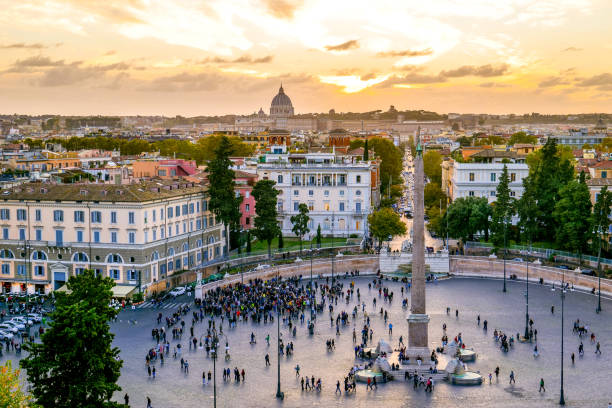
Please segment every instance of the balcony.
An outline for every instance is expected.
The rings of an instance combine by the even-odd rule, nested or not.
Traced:
[[[60,248],[69,247],[71,246],[71,243],[63,241],[47,241],[47,246],[50,247],[56,247]]]

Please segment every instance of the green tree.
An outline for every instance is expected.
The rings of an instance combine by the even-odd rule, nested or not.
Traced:
[[[446,217],[445,219],[446,210],[441,211],[439,207],[433,206],[426,210],[426,213],[429,219],[427,223],[427,228],[431,234],[442,238],[445,242],[446,236]]]
[[[322,240],[321,227],[319,223],[318,225],[316,235],[316,243],[318,248],[321,248]]]
[[[381,188],[384,194],[388,194],[388,189],[390,184],[400,182],[403,165],[403,154],[401,150],[393,144],[393,142],[387,139],[378,138],[374,138],[368,141],[369,145],[371,145],[377,157],[381,159],[380,169],[381,177]]]
[[[423,164],[424,172],[431,182],[436,183],[439,187],[441,184],[441,177],[442,173],[441,164],[443,159],[441,154],[437,151],[433,150],[428,150],[423,156]]]
[[[432,207],[441,208],[446,208],[447,197],[445,193],[441,189],[439,184],[435,182],[430,182],[425,185],[424,190],[424,204],[426,208]]]
[[[282,230],[279,229],[278,242],[278,249],[281,250],[284,248],[284,244]]]
[[[537,204],[537,193],[532,179],[528,177],[523,179],[523,194],[516,204],[519,221],[518,222],[518,226],[522,236],[522,239],[528,243],[532,243],[536,238],[538,233],[539,227],[538,223],[540,218],[539,212],[539,208]]]
[[[252,250],[251,245],[251,237],[250,230],[247,230],[246,241],[246,252],[250,254]]]
[[[471,146],[472,142],[473,141],[469,138],[465,136],[462,136],[456,139],[456,140],[460,145],[462,147]]]
[[[448,232],[450,237],[461,239],[464,243],[468,241],[472,241],[477,233],[483,232],[485,240],[488,240],[489,224],[489,218],[491,214],[491,208],[486,197],[463,197],[455,200],[448,208],[441,221],[444,225],[448,224]]]
[[[382,208],[379,210],[371,213],[368,217],[368,221],[369,229],[373,237],[379,240],[379,249],[383,241],[387,240],[389,236],[393,237],[394,236],[406,234],[406,226],[397,213],[389,208]]]
[[[368,161],[369,159],[369,154],[368,141],[366,138],[364,146],[363,160],[365,161]]]
[[[556,223],[556,239],[558,244],[562,247],[570,250],[579,254],[581,265],[582,254],[586,249],[593,232],[591,223],[592,221],[590,195],[588,186],[586,184],[584,173],[583,171],[579,180],[572,180],[559,191],[559,200],[556,204],[553,216]]]
[[[302,242],[303,236],[309,232],[308,224],[310,219],[309,215],[309,210],[307,204],[301,203],[298,208],[299,213],[291,217],[290,220],[293,225],[292,228],[292,232],[299,238],[300,248],[300,255],[302,252]]]
[[[235,176],[234,172],[231,168],[232,162],[229,158],[232,153],[232,148],[230,140],[225,136],[221,138],[220,143],[215,151],[215,158],[209,162],[206,171],[208,172],[209,186],[208,192],[210,196],[209,209],[224,223],[225,229],[226,244],[225,255],[229,254],[229,232],[230,228],[234,230],[238,229],[241,216],[240,209],[240,205],[243,196],[235,194]]]
[[[259,180],[252,189],[252,194],[256,201],[255,209],[256,215],[254,222],[254,233],[258,239],[267,242],[268,250],[268,257],[271,258],[271,247],[272,241],[280,232],[280,228],[277,219],[277,195],[280,193],[274,188],[275,182],[271,180]]]
[[[496,200],[493,204],[491,223],[491,239],[496,246],[506,245],[508,226],[515,212],[514,201],[510,195],[509,183],[510,181],[507,166],[504,165],[496,190]]]
[[[612,202],[612,192],[608,191],[607,186],[604,186],[597,195],[595,203],[593,207],[593,212],[591,216],[591,228],[598,237],[597,242],[598,263],[597,268],[599,272],[600,266],[602,236],[604,242],[608,243],[608,235],[609,227],[612,223],[610,219]],[[593,240],[593,244],[595,245],[595,240]]]
[[[92,270],[87,270],[80,275],[70,277],[67,284],[70,294],[56,293],[56,308],[51,316],[49,329],[41,336],[42,343],[26,343],[24,348],[29,354],[21,363],[23,368],[27,370],[28,381],[32,386],[32,394],[38,403],[44,407],[58,407],[62,408],[79,407],[121,407],[125,405],[110,401],[114,392],[122,390],[117,383],[122,363],[119,359],[119,349],[112,346],[114,335],[110,330],[109,321],[117,315],[117,311],[109,306],[112,296],[111,288],[116,284],[111,278],[96,276]]]
[[[526,132],[522,131],[512,134],[508,142],[509,145],[522,144],[534,144],[538,141],[536,136],[526,134]]]
[[[354,139],[350,141],[349,147],[351,150],[356,149],[362,147],[364,147],[364,141],[359,139]]]

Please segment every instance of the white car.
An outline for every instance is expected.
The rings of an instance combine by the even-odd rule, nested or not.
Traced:
[[[28,319],[29,319],[36,323],[38,323],[42,322],[42,315],[41,315],[37,313],[30,313],[27,315]]]
[[[14,326],[7,323],[0,323],[0,330],[7,331],[14,333],[16,333],[18,332],[18,328]]]
[[[13,339],[14,335],[10,331],[6,330],[0,330],[0,340],[9,340]]]
[[[265,269],[270,268],[270,265],[266,264],[262,264],[258,265],[255,269],[256,270],[261,270]]]
[[[175,297],[182,295],[186,292],[186,289],[183,287],[176,287],[178,288],[174,288],[171,292],[170,290],[170,296],[171,294],[174,298]]]
[[[14,321],[14,322],[22,324],[25,326],[31,327],[33,325],[33,321],[20,316],[12,317],[10,321]]]

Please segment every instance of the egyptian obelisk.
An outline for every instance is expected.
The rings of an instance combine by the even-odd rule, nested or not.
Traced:
[[[409,327],[407,352],[408,356],[421,356],[424,361],[428,361],[429,348],[428,343],[428,327],[429,317],[426,313],[425,263],[424,222],[424,173],[422,149],[420,141],[420,128],[416,138],[416,154],[414,158],[413,226],[412,278],[411,291],[411,304],[410,313],[407,318]]]

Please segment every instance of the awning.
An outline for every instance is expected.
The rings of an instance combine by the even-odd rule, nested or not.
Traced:
[[[113,288],[112,286],[113,297],[122,298],[128,297],[137,287],[135,286],[114,286]]]
[[[58,289],[54,291],[57,292],[64,292],[68,294],[72,293],[71,292],[70,289],[69,291],[66,284],[64,284]]]

